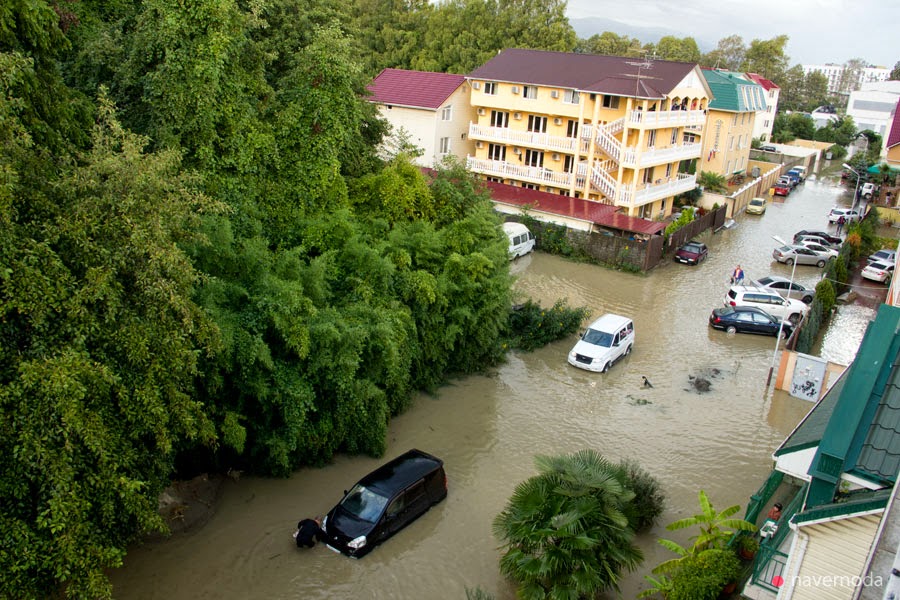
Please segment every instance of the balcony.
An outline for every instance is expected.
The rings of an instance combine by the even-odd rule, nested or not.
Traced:
[[[668,127],[683,127],[702,126],[706,120],[706,113],[701,110],[646,111],[633,110],[627,113],[625,119],[629,128],[635,128],[654,129]]]
[[[592,188],[612,200],[616,205],[639,206],[696,188],[696,176],[691,174],[680,174],[665,179],[659,179],[652,183],[619,186],[610,171],[614,165],[611,161],[595,162],[589,170],[586,163],[579,163],[576,173],[585,177],[589,172]]]
[[[634,194],[634,204],[639,206],[657,200],[692,190],[696,187],[696,176],[692,174],[679,173],[675,177],[671,177],[666,180],[659,179],[654,183],[649,183],[636,190]]]
[[[590,128],[585,128],[584,137],[578,138],[572,138],[519,130],[502,127],[484,126],[470,122],[469,139],[500,143],[506,145],[515,145],[573,154],[577,152],[584,153],[588,151]]]
[[[661,164],[665,164],[700,157],[702,150],[702,144],[696,143],[685,143],[667,148],[650,148],[645,150],[638,156],[637,150],[632,147],[627,147],[621,156],[621,163],[624,167],[638,169]]]
[[[537,185],[550,186],[566,189],[571,186],[574,178],[576,187],[583,188],[585,181],[584,177],[563,172],[554,171],[540,167],[536,167],[496,160],[480,159],[469,156],[466,163],[466,167],[470,171],[486,175],[519,181],[533,183]]]

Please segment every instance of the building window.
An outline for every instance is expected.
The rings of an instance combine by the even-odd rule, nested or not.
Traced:
[[[528,119],[528,131],[535,133],[546,133],[547,127],[547,117],[543,116],[530,115]]]
[[[565,173],[573,173],[575,161],[574,156],[566,155],[564,158],[564,164],[563,168]]]
[[[522,182],[520,187],[533,190],[539,190],[539,186],[536,184],[524,182]]]
[[[571,138],[576,138],[578,135],[578,121],[569,119],[567,124],[567,128],[566,137]]]
[[[604,95],[602,105],[604,108],[617,109],[619,108],[619,97],[617,96]]]
[[[669,178],[671,177],[672,173],[672,164],[667,164],[666,167],[666,177]]]
[[[565,196],[570,196],[570,194],[568,190],[562,189],[559,192],[560,195]]]
[[[733,116],[732,126],[736,126],[737,124],[737,116],[736,112]]]
[[[764,122],[764,128],[768,128],[770,123],[770,121],[766,120]]]
[[[484,82],[484,93],[488,95],[497,95],[497,86],[496,82]]]
[[[525,153],[525,165],[533,167],[543,167],[544,157],[544,152],[530,149],[527,149]]]
[[[503,179],[497,177],[487,176],[486,179],[487,181],[497,183],[503,183]]]
[[[488,149],[488,158],[492,160],[501,161],[505,161],[506,157],[506,146],[504,145],[490,143]]]
[[[694,143],[697,141],[697,137],[695,134],[689,133],[684,133],[683,138],[683,143]]]
[[[660,209],[660,211],[664,213],[666,208],[666,201],[664,198],[661,202]]]
[[[527,99],[537,99],[537,86],[524,85],[523,88],[523,97]]]
[[[670,145],[676,145],[677,141],[678,134],[678,130],[674,128],[673,127],[670,143]]]
[[[564,102],[574,104],[579,104],[580,100],[580,95],[577,91],[573,90],[565,90],[564,95]]]
[[[648,169],[644,169],[643,176],[643,183],[648,184],[652,183],[653,177],[653,168],[646,168]]]
[[[490,123],[492,127],[506,128],[508,127],[509,117],[509,112],[502,111],[492,110]]]
[[[655,147],[656,139],[656,135],[657,131],[655,130],[650,130],[648,133],[648,140],[647,147],[650,148]]]
[[[449,153],[450,149],[450,137],[441,137],[439,143],[439,151],[441,154],[445,154]]]
[[[442,109],[441,120],[444,121],[450,121],[452,118],[452,106],[447,106]]]

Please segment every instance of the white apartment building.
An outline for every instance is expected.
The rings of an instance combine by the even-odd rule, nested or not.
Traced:
[[[853,118],[858,131],[872,130],[886,140],[889,126],[893,120],[900,95],[900,81],[885,81],[881,82],[863,84],[862,89],[850,93],[846,114]]]
[[[890,74],[891,70],[883,67],[868,67],[861,69],[855,81],[847,82],[848,88],[841,90],[841,84],[845,68],[845,65],[839,64],[827,64],[823,65],[801,65],[805,75],[807,75],[811,72],[819,72],[825,75],[828,81],[828,93],[850,92],[859,90],[863,84],[886,81]]]

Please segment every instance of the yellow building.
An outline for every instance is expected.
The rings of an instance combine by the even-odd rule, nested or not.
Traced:
[[[478,119],[469,126],[469,139],[475,142],[475,155],[467,158],[468,169],[492,181],[613,204],[630,216],[654,218],[671,214],[673,196],[695,188],[695,175],[679,172],[679,163],[701,157],[701,137],[711,92],[697,64],[662,61],[641,61],[628,58],[517,49],[507,49],[467,76],[471,85],[471,101]]]
[[[715,98],[710,102],[703,145],[703,154],[697,166],[697,174],[704,171],[716,173],[728,178],[745,173],[748,163],[757,112],[766,110],[766,92],[764,88],[742,73],[708,69],[703,69],[702,72]]]

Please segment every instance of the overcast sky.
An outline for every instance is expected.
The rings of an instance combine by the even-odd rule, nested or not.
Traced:
[[[892,68],[900,58],[900,0],[756,0],[752,2],[733,0],[568,0],[568,18],[597,17],[619,21],[631,26],[664,29],[678,37],[694,37],[703,50],[710,50],[722,38],[735,34],[740,35],[747,46],[754,39],[768,39],[784,33],[790,37],[786,48],[791,64],[806,64],[843,63],[852,58],[861,58],[872,64]]]

